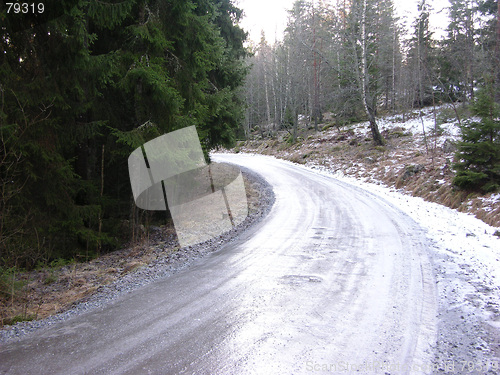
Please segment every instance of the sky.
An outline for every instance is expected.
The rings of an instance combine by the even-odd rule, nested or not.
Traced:
[[[255,42],[260,42],[261,30],[264,30],[268,42],[273,43],[276,39],[281,40],[287,21],[287,10],[291,9],[295,0],[234,0],[234,3],[240,8],[244,10],[245,17],[240,24],[245,30],[249,32],[249,38]],[[442,30],[447,27],[447,12],[441,10],[449,5],[448,0],[430,0],[429,3],[433,6],[435,14],[431,15],[431,26],[435,28],[436,36],[442,35]],[[394,0],[397,13],[399,17],[407,16],[410,20],[414,18],[417,10],[417,4],[419,0]]]

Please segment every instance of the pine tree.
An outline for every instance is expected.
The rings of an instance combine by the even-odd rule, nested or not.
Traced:
[[[461,140],[458,144],[458,150],[455,157],[457,161],[453,166],[457,172],[453,182],[457,187],[468,190],[479,190],[483,192],[490,192],[500,189],[500,106],[494,100],[493,94],[494,90],[491,81],[488,85],[480,90],[472,107],[473,113],[481,119],[479,122],[470,121],[463,124],[461,128]]]
[[[483,67],[483,71],[493,72],[494,77],[495,97],[496,102],[500,104],[500,2],[497,0],[478,0],[478,9],[481,15],[481,26],[478,32],[478,40],[482,50],[484,51],[486,63]]]
[[[2,197],[2,232],[1,253],[2,262],[14,262],[21,266],[32,267],[36,262],[46,260],[50,257],[72,257],[78,244],[94,246],[106,236],[99,237],[96,226],[101,209],[98,202],[80,202],[77,196],[95,191],[94,187],[75,172],[76,150],[79,144],[87,143],[100,132],[103,122],[87,120],[87,115],[96,97],[98,84],[103,78],[96,68],[99,61],[91,60],[90,51],[94,36],[88,32],[85,21],[86,17],[84,6],[76,6],[74,1],[61,1],[61,14],[56,18],[48,17],[44,23],[31,23],[22,28],[5,28],[0,44],[0,81],[2,85],[2,100],[0,122],[2,148],[9,157],[2,162],[2,180],[10,181],[16,194]],[[89,160],[96,158],[95,154],[87,153]]]

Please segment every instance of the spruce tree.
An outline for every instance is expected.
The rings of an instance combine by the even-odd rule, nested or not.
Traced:
[[[131,191],[127,168],[127,158],[132,150],[158,135],[196,124],[206,150],[221,144],[230,145],[239,126],[243,110],[238,91],[245,74],[242,61],[244,33],[235,23],[242,14],[229,0],[57,0],[48,0],[46,5],[57,6],[58,11],[38,18],[14,18],[6,14],[6,7],[0,6],[0,148],[0,265],[34,266],[38,261],[48,261],[60,257],[68,258],[114,248],[123,233],[123,223],[130,218]]]
[[[458,144],[458,150],[455,156],[456,162],[453,167],[457,172],[453,182],[457,187],[468,190],[478,190],[484,192],[491,192],[500,189],[500,105],[495,103],[493,94],[494,92],[493,86],[490,82],[488,85],[480,90],[472,107],[473,113],[480,118],[480,121],[473,121],[465,122],[461,127],[461,140]]]

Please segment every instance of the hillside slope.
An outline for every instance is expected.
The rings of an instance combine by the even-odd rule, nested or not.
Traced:
[[[417,111],[404,115],[393,115],[378,119],[380,130],[386,141],[385,146],[374,146],[370,137],[367,122],[360,123],[340,128],[326,122],[318,133],[304,127],[296,143],[289,142],[289,133],[280,131],[272,139],[262,139],[256,135],[256,139],[240,142],[232,152],[240,152],[266,154],[312,167],[324,169],[342,176],[352,176],[362,181],[383,185],[410,195],[421,197],[428,201],[439,203],[459,211],[472,214],[489,225],[500,227],[500,193],[483,195],[453,189],[452,182],[454,175],[451,165],[453,161],[455,150],[454,142],[458,139],[459,131],[458,122],[451,107],[441,106],[434,111],[433,108],[424,109],[421,114]]]

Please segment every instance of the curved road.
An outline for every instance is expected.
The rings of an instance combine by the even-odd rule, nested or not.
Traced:
[[[426,241],[423,232],[410,218],[375,195],[295,165],[262,156],[238,155],[215,155],[213,159],[242,165],[261,174],[275,189],[276,202],[268,216],[225,247],[172,276],[150,284],[124,296],[103,307],[26,336],[20,341],[3,344],[0,350],[0,373],[19,374],[242,374],[373,373],[404,374],[431,364],[436,336],[436,298],[431,266],[426,255]]]

